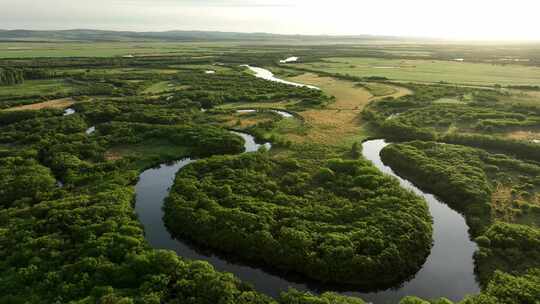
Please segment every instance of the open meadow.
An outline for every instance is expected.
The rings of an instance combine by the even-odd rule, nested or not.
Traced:
[[[442,82],[454,84],[484,86],[503,85],[538,85],[540,81],[540,67],[535,67],[503,63],[471,63],[461,57],[464,61],[452,60],[448,61],[417,59],[358,58],[326,58],[319,62],[301,64],[299,67],[313,70],[360,77],[370,77],[374,76],[385,77],[393,81],[433,83]]]
[[[77,43],[71,42],[43,43],[31,42],[8,42],[0,43],[0,58],[19,58],[54,57],[58,58],[65,57],[114,57],[133,56],[184,55],[198,55],[204,52],[205,56],[211,56],[215,54],[214,47],[233,46],[237,43],[215,42],[184,43],[164,42],[109,42]]]

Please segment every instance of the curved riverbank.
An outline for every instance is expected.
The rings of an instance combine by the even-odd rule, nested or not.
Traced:
[[[254,67],[247,65],[243,65],[246,67],[254,73],[255,77],[284,84],[290,85],[298,87],[306,87],[311,89],[320,90],[318,87],[294,82],[287,81],[282,79],[276,78],[272,72],[266,69],[258,67]]]
[[[474,263],[473,256],[478,247],[470,238],[467,225],[463,216],[431,194],[423,192],[411,182],[398,176],[390,167],[385,165],[380,156],[382,149],[389,144],[380,139],[364,141],[362,155],[369,160],[382,172],[398,179],[402,187],[422,196],[427,202],[434,222],[433,229],[433,237],[434,241],[432,250],[421,270],[415,275],[413,279],[403,284],[403,286],[394,292],[403,296],[413,295],[425,298],[431,298],[446,297],[454,301],[462,299],[465,295],[479,293],[480,289],[474,273]]]
[[[477,247],[469,238],[466,225],[462,216],[431,195],[423,192],[407,181],[394,174],[391,169],[383,164],[379,154],[386,144],[383,140],[372,140],[363,143],[363,156],[372,162],[381,171],[397,178],[403,187],[412,191],[426,199],[434,220],[434,246],[422,269],[409,281],[404,283],[401,287],[375,292],[357,292],[347,287],[326,286],[318,283],[308,282],[303,278],[287,276],[263,269],[235,262],[231,259],[207,252],[186,242],[174,239],[170,234],[164,224],[162,206],[178,170],[195,161],[188,158],[170,165],[164,164],[157,168],[148,170],[142,173],[136,188],[137,195],[136,210],[145,229],[145,237],[154,248],[175,250],[180,256],[190,259],[203,260],[209,262],[218,270],[232,273],[242,280],[254,286],[259,291],[275,297],[290,288],[318,293],[323,291],[349,289],[342,292],[344,295],[357,296],[374,303],[395,303],[404,296],[414,295],[426,298],[446,297],[457,301],[466,295],[480,292],[474,276],[473,254]],[[256,151],[260,146],[255,143],[251,135],[239,133],[246,141],[246,152]]]
[[[237,274],[247,273],[252,274],[254,270],[250,267],[232,263],[213,254],[206,252],[202,249],[183,241],[174,239],[168,231],[163,220],[164,214],[162,208],[165,198],[168,196],[170,188],[173,184],[177,172],[184,167],[196,161],[196,159],[187,158],[173,163],[164,163],[154,168],[146,170],[140,174],[138,182],[135,187],[136,195],[136,202],[135,209],[140,221],[144,227],[145,234],[145,238],[152,247],[158,249],[167,249],[175,251],[178,255],[187,259],[208,261],[218,270],[235,273],[241,278],[245,277]],[[272,146],[268,143],[263,145],[256,144],[254,139],[251,135],[234,131],[230,131],[240,136],[245,139],[245,153],[257,151],[262,145],[268,149]],[[264,276],[264,272],[259,271],[254,276]]]

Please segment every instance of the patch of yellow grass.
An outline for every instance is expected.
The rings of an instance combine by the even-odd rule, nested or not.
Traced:
[[[369,82],[367,83],[362,83],[363,86],[369,90],[372,95],[377,96],[385,96],[394,94],[396,91],[393,86],[388,85],[380,83],[375,83]]]
[[[272,120],[267,118],[265,118],[267,119],[251,117],[253,118],[241,118],[238,120],[231,120],[229,123],[230,127],[240,128],[242,129],[250,127],[255,125],[259,123],[268,122]],[[239,120],[240,124],[236,124]],[[243,114],[239,117],[244,116]]]
[[[505,137],[518,140],[525,140],[529,141],[534,140],[540,140],[540,133],[536,132],[528,131],[512,131],[514,132],[507,133]]]
[[[64,98],[60,99],[52,100],[49,101],[38,103],[14,107],[4,110],[7,111],[11,111],[32,110],[37,110],[51,108],[61,109],[69,107],[75,103],[74,99],[68,98]]]
[[[320,88],[326,93],[335,97],[335,102],[322,109],[312,109],[298,113],[304,117],[306,122],[310,127],[306,136],[290,135],[290,139],[299,142],[313,142],[331,145],[338,145],[347,144],[361,137],[362,125],[360,114],[364,108],[371,101],[375,99],[387,97],[399,97],[411,93],[408,89],[395,86],[391,86],[391,95],[375,97],[369,91],[362,87],[356,86],[354,82],[346,81],[329,77],[321,77],[312,73],[308,73],[289,79],[292,81],[316,86]]]
[[[536,205],[540,205],[540,195],[537,193],[532,193],[530,197],[525,198],[518,194],[512,193],[512,186],[499,184],[491,196],[492,218],[507,222],[520,222],[524,221],[527,222],[527,220],[523,218],[523,214],[520,206],[525,203]]]

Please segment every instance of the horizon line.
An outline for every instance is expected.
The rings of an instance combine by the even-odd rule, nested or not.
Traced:
[[[318,37],[341,38],[354,38],[369,37],[390,38],[394,39],[398,38],[406,40],[420,40],[444,42],[471,42],[494,43],[540,43],[540,38],[530,39],[514,39],[502,38],[498,39],[488,38],[466,38],[444,37],[404,35],[380,34],[331,34],[327,33],[313,34],[267,32],[264,31],[260,32],[236,31],[216,30],[194,29],[174,29],[152,30],[131,30],[115,29],[93,28],[82,28],[52,29],[15,28],[0,28],[0,32],[13,31],[53,32],[81,31],[112,32],[141,33],[139,34],[149,33],[191,32],[233,34],[256,35],[293,36],[304,37]]]

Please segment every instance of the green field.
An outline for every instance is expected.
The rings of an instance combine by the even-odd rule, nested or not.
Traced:
[[[363,83],[362,85],[367,89],[375,96],[382,96],[391,95],[397,92],[397,90],[393,88],[393,87],[378,83]]]
[[[142,42],[138,43],[132,42],[121,42],[79,43],[70,42],[62,43],[7,42],[9,43],[0,43],[0,58],[21,58],[44,57],[104,57],[127,56],[131,55],[136,56],[169,55],[195,55],[203,53],[207,56],[211,56],[216,51],[211,48],[214,46],[226,46],[226,43],[177,43],[155,42]]]
[[[0,92],[0,97],[9,96],[24,96],[47,95],[52,95],[61,93],[63,94],[67,94],[73,91],[75,85],[70,84],[63,80],[59,79],[54,79],[52,80],[30,80],[26,81],[22,84],[9,86],[5,86],[1,87]]]
[[[180,145],[175,145],[165,140],[156,139],[158,140],[150,140],[144,144],[122,145],[113,147],[107,151],[105,155],[110,159],[121,158],[125,158],[136,159],[135,163],[135,167],[142,169],[147,168],[156,163],[156,160],[161,160],[165,159],[174,160],[184,155],[189,155],[189,149]]]
[[[160,82],[153,84],[142,92],[147,93],[155,94],[164,92],[168,90],[169,88],[170,82],[166,81],[161,81],[163,82]]]
[[[538,85],[540,81],[540,68],[515,65],[510,65],[475,63],[452,61],[391,59],[377,58],[329,58],[319,62],[299,65],[299,67],[315,70],[361,77],[376,76],[386,77],[392,80],[411,82],[444,82],[461,84],[484,85]]]

